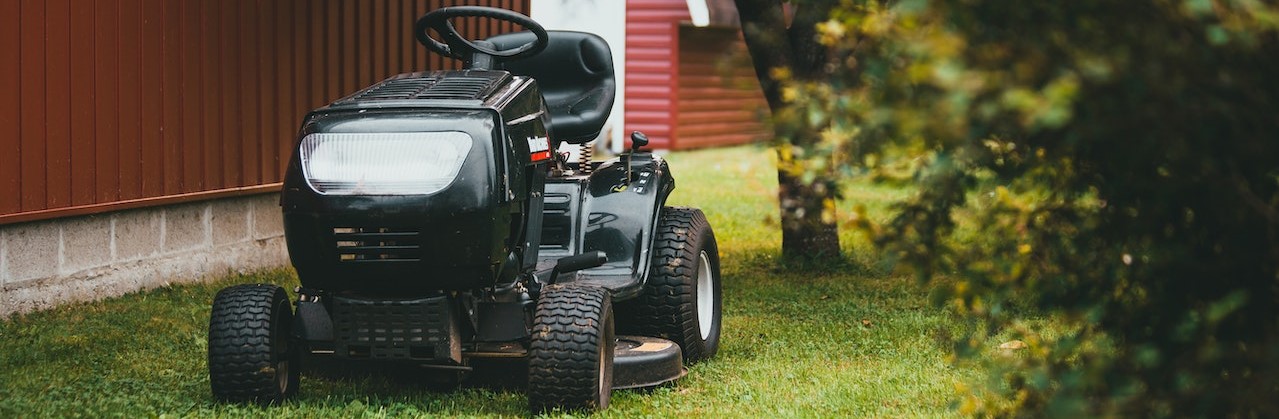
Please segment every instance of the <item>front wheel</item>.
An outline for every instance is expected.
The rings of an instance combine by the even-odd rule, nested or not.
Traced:
[[[717,353],[720,339],[722,304],[719,255],[716,240],[710,225],[702,211],[695,208],[665,207],[661,214],[654,241],[649,276],[641,294],[633,300],[619,304],[620,328],[623,334],[667,338],[680,346],[687,365],[711,358]]]
[[[611,297],[607,290],[597,287],[581,286],[573,284],[547,286],[542,292],[537,305],[529,354],[529,379],[528,390],[531,409],[535,412],[558,408],[573,410],[605,409],[610,401],[613,377],[613,360],[616,343]]]
[[[208,356],[211,389],[215,399],[232,402],[278,403],[294,395],[299,385],[299,349],[292,345],[290,331],[293,313],[286,293],[283,288],[273,285],[256,284],[234,286],[220,291],[215,298],[209,323]]]

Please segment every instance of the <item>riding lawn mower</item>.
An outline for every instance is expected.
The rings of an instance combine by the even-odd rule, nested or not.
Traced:
[[[720,341],[721,297],[719,257],[713,232],[701,210],[664,206],[676,183],[665,160],[642,149],[648,142],[643,133],[633,132],[629,149],[610,161],[597,162],[556,152],[562,143],[585,144],[598,137],[615,99],[615,80],[608,44],[590,33],[546,30],[530,18],[507,10],[482,7],[447,7],[427,13],[414,24],[414,36],[432,52],[463,61],[463,70],[399,74],[307,114],[280,192],[287,248],[301,284],[294,302],[280,286],[260,284],[228,287],[215,296],[209,325],[208,360],[212,394],[221,401],[275,403],[297,394],[302,359],[401,364],[461,378],[472,370],[472,360],[496,358],[527,362],[530,409],[606,409],[612,389],[653,387],[685,376],[686,366],[715,356]],[[481,40],[464,39],[452,24],[454,18],[485,18],[511,22],[526,29]]]

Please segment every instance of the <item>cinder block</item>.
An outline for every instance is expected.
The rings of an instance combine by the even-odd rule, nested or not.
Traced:
[[[251,199],[253,223],[253,238],[257,240],[281,236],[283,235],[283,226],[282,213],[279,204],[279,194],[269,194],[255,197]]]
[[[212,202],[212,226],[213,246],[247,241],[250,237],[248,220],[249,212],[249,205],[246,199],[228,199]]]
[[[111,260],[111,217],[107,216],[91,215],[67,220],[61,223],[63,244],[60,273],[68,274],[108,264]]]
[[[5,242],[5,229],[0,226],[0,299],[4,298],[3,293],[3,284],[8,280],[7,259],[6,255],[7,251],[7,245]],[[4,313],[1,310],[0,313]]]
[[[208,226],[206,215],[209,205],[205,203],[177,205],[166,208],[164,212],[164,227],[163,252],[169,252],[180,251],[208,245]]]
[[[115,246],[114,260],[120,261],[133,260],[159,253],[162,238],[161,229],[161,211],[154,209],[142,209],[140,210],[126,211],[114,215],[113,239]]]
[[[8,284],[56,276],[58,270],[60,233],[59,225],[55,222],[37,222],[8,227],[4,235],[7,262],[5,267]]]

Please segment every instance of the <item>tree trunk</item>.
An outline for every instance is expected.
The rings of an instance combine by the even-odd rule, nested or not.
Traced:
[[[837,228],[833,220],[827,221],[822,214],[827,211],[826,202],[834,202],[830,192],[823,190],[823,182],[805,183],[800,179],[779,170],[778,174],[779,188],[780,215],[782,231],[782,254],[785,259],[820,260],[840,257],[841,252]]]
[[[777,0],[736,0],[745,40],[764,95],[774,117],[785,114],[788,106],[781,93],[781,81],[773,77],[773,69],[786,69],[798,81],[819,81],[823,79],[827,59],[824,48],[815,40],[815,24],[827,18],[830,5],[807,3],[796,12],[791,28],[787,28],[781,2]],[[796,130],[793,125],[774,122],[776,138],[787,140],[778,143],[779,210],[783,237],[782,250],[783,258],[814,260],[840,257],[840,248],[833,203],[838,193],[830,173],[822,173],[811,183],[804,182],[801,176],[794,174],[805,172],[804,161],[795,157],[791,146],[810,151],[818,141],[818,133],[825,127],[806,127]]]

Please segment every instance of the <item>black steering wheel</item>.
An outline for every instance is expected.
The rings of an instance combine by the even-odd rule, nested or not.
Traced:
[[[547,32],[542,26],[527,16],[505,9],[477,6],[456,6],[437,9],[424,15],[417,20],[414,27],[415,38],[430,50],[445,56],[463,60],[469,59],[468,53],[479,53],[505,60],[512,60],[536,54],[545,49],[548,44]],[[511,22],[528,30],[536,36],[535,40],[516,48],[499,51],[485,45],[478,44],[461,36],[451,23],[451,19],[459,17],[481,17]],[[426,29],[432,29],[440,35],[444,42],[440,42],[431,37]]]

